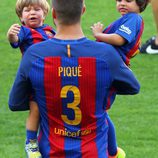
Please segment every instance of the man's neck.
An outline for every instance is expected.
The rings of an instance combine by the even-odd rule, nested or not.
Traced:
[[[55,38],[63,40],[72,40],[79,39],[85,37],[81,27],[80,24],[76,24],[74,25],[67,25],[69,26],[65,25],[67,26],[63,25],[58,25],[57,28],[56,35],[53,37]]]

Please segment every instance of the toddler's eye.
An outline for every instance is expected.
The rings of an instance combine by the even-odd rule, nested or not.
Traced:
[[[25,12],[29,12],[31,10],[27,8],[24,8],[23,11]]]
[[[35,7],[34,10],[36,11],[38,11],[43,10],[39,7]]]

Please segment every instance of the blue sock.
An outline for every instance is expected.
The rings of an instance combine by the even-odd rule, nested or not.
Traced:
[[[109,116],[107,114],[107,120],[109,128],[108,133],[108,152],[110,156],[115,156],[117,152],[117,144],[116,139],[115,128],[113,123]]]
[[[26,145],[28,143],[30,139],[33,140],[37,139],[37,131],[26,130]]]

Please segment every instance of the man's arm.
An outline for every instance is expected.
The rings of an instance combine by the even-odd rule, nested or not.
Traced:
[[[28,82],[20,72],[19,70],[17,74],[17,75],[11,90],[10,93],[9,98],[9,102],[8,102],[10,110],[15,111],[21,111],[28,110],[29,108],[29,100],[30,88],[31,90],[30,86],[29,81]]]
[[[31,68],[31,61],[30,52],[28,52],[22,59],[20,66],[18,71],[14,82],[12,88],[10,92],[8,104],[9,104],[9,108],[13,111],[22,111],[27,110],[29,109],[29,105],[31,90],[31,85],[30,81],[28,77],[29,71],[30,66]]]
[[[127,67],[121,58],[119,54],[115,49],[111,48],[110,49],[110,55],[111,56],[107,55],[107,59],[109,64],[109,68],[111,69],[113,81],[113,85],[112,85],[116,90],[118,95],[119,94],[135,94],[139,93],[140,87],[140,85],[138,81],[134,75],[130,68]]]
[[[114,79],[113,85],[117,90],[117,94],[129,94],[131,95],[139,93],[140,89],[140,85],[138,81],[135,77],[131,70],[129,70],[129,68],[125,65],[126,68],[125,68],[121,66],[120,67],[120,74],[119,74],[115,76],[115,81]]]

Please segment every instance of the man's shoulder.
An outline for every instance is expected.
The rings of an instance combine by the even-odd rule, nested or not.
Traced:
[[[103,42],[94,41],[89,39],[88,42],[92,44],[93,46],[98,47],[100,48],[98,49],[106,49],[104,48],[109,49],[113,49],[115,48],[111,45],[107,43]]]
[[[113,46],[107,43],[103,42],[96,42],[96,46],[97,46],[99,50],[101,50],[106,53],[108,53],[112,51],[113,52],[114,51],[115,53],[116,50]]]
[[[112,53],[118,54],[116,49],[111,45],[103,42],[99,42],[88,39],[86,39],[84,40],[77,43],[76,44],[75,39],[73,44],[73,41],[70,45],[72,44],[72,46],[70,46],[72,49],[72,54],[73,52],[73,48],[76,47],[74,50],[78,49],[77,50],[77,55],[79,54],[85,56],[91,55],[100,58],[108,58],[108,56],[113,56]],[[27,53],[32,53],[29,55],[37,54],[41,55],[39,54],[46,56],[43,54],[54,54],[59,53],[60,55],[62,54],[58,51],[60,50],[64,52],[65,52],[65,45],[67,45],[64,40],[62,41],[56,41],[56,39],[47,39],[49,40],[43,41],[41,42],[33,45],[28,48]],[[84,53],[86,52],[87,54]]]
[[[28,48],[28,52],[29,51],[35,50],[34,51],[43,49],[47,49],[47,46],[48,48],[51,42],[51,39],[49,39],[38,43],[36,43],[32,45]]]
[[[93,50],[96,55],[95,55],[98,59],[105,60],[103,61],[108,62],[110,60],[116,60],[114,59],[119,57],[119,53],[117,52],[116,48],[109,44],[104,42],[97,42],[93,41],[93,45],[91,49],[92,50]]]

